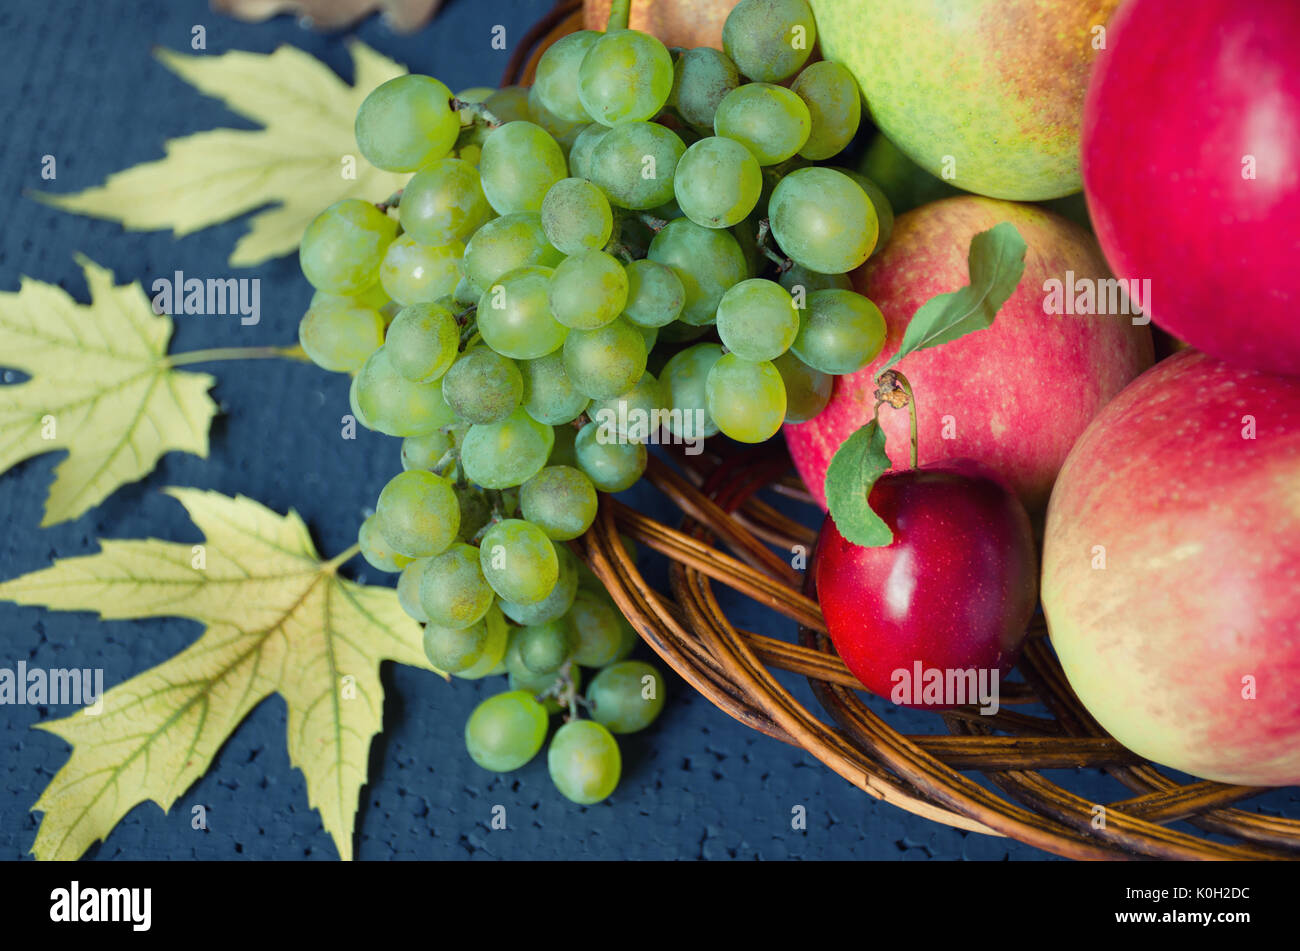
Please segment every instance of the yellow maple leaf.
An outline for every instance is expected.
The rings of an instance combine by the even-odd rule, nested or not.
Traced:
[[[378,667],[386,659],[431,670],[422,648],[420,626],[403,612],[393,588],[361,585],[338,577],[337,568],[356,548],[323,563],[296,511],[281,516],[249,498],[175,487],[166,491],[181,502],[206,538],[201,546],[156,540],[101,540],[101,553],[57,561],[49,568],[0,584],[0,599],[57,609],[98,611],[103,618],[186,617],[206,624],[205,634],[179,655],[107,691],[97,706],[60,720],[35,724],[73,744],[73,753],[31,809],[45,813],[31,851],[40,859],[75,859],[139,803],[151,799],[165,811],[208,767],[215,753],[246,715],[271,693],[283,696],[288,709],[287,741],[291,762],[305,774],[310,805],[318,811],[342,858],[351,859],[355,813],[372,737],[381,730],[383,694]]]
[[[207,457],[209,425],[217,407],[207,393],[216,380],[208,374],[175,370],[167,351],[173,327],[170,317],[155,314],[139,283],[114,286],[112,272],[79,255],[93,303],[81,306],[59,287],[24,277],[18,292],[0,292],[0,365],[24,371],[33,378],[20,384],[0,386],[0,474],[26,458],[64,449],[70,454],[58,466],[41,525],[47,525],[77,517],[123,484],[148,474],[163,454],[176,449]]]
[[[65,195],[39,194],[33,196],[63,210],[119,221],[129,230],[172,229],[178,237],[229,220],[267,204],[278,205],[252,217],[249,232],[238,241],[229,260],[232,266],[253,266],[295,250],[307,225],[329,204],[349,196],[380,202],[401,188],[407,176],[379,170],[365,161],[355,146],[354,123],[357,110],[369,91],[407,70],[362,43],[351,43],[355,83],[350,87],[320,61],[293,46],[282,46],[269,55],[235,51],[218,56],[189,56],[162,49],[156,54],[163,64],[204,93],[222,100],[231,110],[265,126],[258,130],[216,129],[166,141],[166,157],[110,175],[103,185]]]

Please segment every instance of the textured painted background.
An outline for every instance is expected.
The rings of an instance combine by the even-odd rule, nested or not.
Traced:
[[[447,685],[432,675],[389,664],[384,669],[386,732],[375,742],[357,821],[358,858],[677,858],[988,859],[1045,857],[1019,843],[953,831],[869,799],[803,753],[744,729],[673,677],[668,707],[652,729],[624,740],[624,780],[610,801],[585,809],[566,802],[551,787],[542,756],[517,773],[497,777],[473,766],[462,746],[463,723],[477,700],[504,687],[504,679]],[[208,52],[269,50],[295,43],[350,76],[343,35],[320,37],[284,17],[255,26],[211,14],[203,0],[47,0],[0,5],[0,166],[8,214],[0,231],[0,289],[15,290],[22,274],[59,284],[82,302],[88,296],[72,254],[80,250],[115,271],[119,280],[148,280],[180,269],[192,276],[223,276],[227,254],[245,225],[237,221],[177,241],[168,233],[125,234],[119,226],[53,211],[20,195],[26,189],[77,190],[100,182],[112,171],[160,157],[163,139],[216,126],[250,127],[214,101],[200,96],[149,58],[153,46],[187,49],[193,24],[206,26]],[[97,537],[199,539],[177,503],[158,494],[163,485],[187,485],[250,495],[274,509],[298,508],[327,556],[351,545],[364,510],[397,467],[397,442],[364,432],[354,443],[339,440],[338,419],[347,409],[347,379],[283,361],[213,364],[222,413],[213,426],[211,459],[169,454],[150,478],[122,490],[77,521],[39,532],[40,507],[60,455],[35,458],[0,478],[0,579],[45,567],[52,558],[93,553]],[[286,707],[274,698],[256,708],[218,755],[211,770],[165,815],[151,803],[133,809],[91,858],[331,859],[336,855],[285,752]],[[116,684],[180,651],[200,633],[198,624],[181,620],[103,623],[92,616],[0,605],[0,665],[104,667],[107,685]],[[375,17],[355,32],[377,49],[456,88],[496,83],[509,53],[490,49],[489,29],[503,23],[512,42],[549,7],[549,0],[451,0],[431,26],[415,37],[396,37]],[[30,724],[70,711],[13,706],[0,708],[0,859],[24,858],[39,818],[27,810],[67,757],[67,745]],[[290,342],[310,291],[290,257],[238,275],[262,278],[262,323],[251,328],[223,318],[178,317],[173,351]],[[789,626],[723,595],[738,624],[783,633]],[[1270,796],[1266,808],[1300,814],[1294,790]],[[881,707],[896,722],[935,729],[933,719]],[[40,181],[40,158],[48,152],[58,158],[58,182]],[[650,489],[639,488],[636,504],[662,514],[666,506]],[[489,831],[490,809],[504,804],[511,829]],[[190,806],[207,806],[208,831],[190,829]],[[807,831],[791,830],[791,810],[800,804],[808,811]],[[1100,779],[1092,781],[1103,801],[1125,793]],[[359,559],[350,566],[354,576],[374,575]],[[648,573],[662,580],[663,566],[648,558]],[[792,680],[791,689],[809,701],[806,687]]]

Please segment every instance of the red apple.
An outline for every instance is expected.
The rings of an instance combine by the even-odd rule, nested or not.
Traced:
[[[1150,280],[1150,313],[1157,324],[1201,350],[1231,362],[1277,373],[1300,374],[1300,269],[1295,266],[1300,247],[1300,4],[1294,0],[1129,0],[1112,19],[1106,50],[1098,54],[1085,104],[1082,171],[1091,214],[1105,255],[1119,277]]]
[[[1051,498],[1045,534],[1042,599],[1053,644],[1075,693],[1100,724],[1134,752],[1193,775],[1228,783],[1272,785],[1300,784],[1300,379],[1241,369],[1188,349],[1156,365],[1108,405],[1072,450]]]
[[[883,475],[872,487],[867,501],[894,533],[894,541],[886,547],[862,547],[846,540],[828,515],[823,525],[813,566],[818,596],[832,641],[848,668],[869,690],[908,706],[944,708],[963,701],[945,692],[932,699],[919,692],[930,671],[938,671],[946,684],[952,671],[974,671],[978,676],[1002,678],[1014,665],[1037,599],[1037,560],[1029,518],[1021,503],[996,477],[972,463],[962,461]],[[964,702],[978,702],[969,691]]]
[[[875,371],[897,350],[912,314],[929,298],[967,285],[970,237],[1006,220],[1016,227],[1028,245],[1024,275],[991,327],[905,357],[898,366],[912,384],[918,406],[920,463],[960,457],[983,463],[1005,479],[1031,511],[1041,510],[1070,447],[1105,403],[1153,362],[1150,328],[1129,317],[1045,314],[1046,282],[1074,275],[1074,283],[1110,278],[1093,237],[1075,223],[1033,206],[963,195],[923,206],[898,217],[889,245],[853,275],[855,287],[881,307],[888,327],[884,350],[874,363],[858,373],[838,378],[828,407],[810,422],[785,427],[790,451],[804,482],[824,507],[825,468],[843,441],[873,417]],[[909,422],[907,412],[884,409],[879,417],[887,436],[887,451],[896,469],[909,465]]]

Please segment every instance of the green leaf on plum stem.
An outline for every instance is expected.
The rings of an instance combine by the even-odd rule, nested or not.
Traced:
[[[869,507],[868,498],[875,481],[892,467],[886,451],[885,433],[874,418],[850,436],[837,450],[828,467],[824,484],[829,512],[839,532],[850,542],[866,547],[884,547],[894,542],[891,528]]]
[[[910,353],[945,343],[971,332],[991,326],[998,311],[1015,290],[1023,274],[1026,243],[1014,226],[1006,221],[976,235],[971,240],[968,257],[970,284],[955,291],[935,296],[922,305],[911,318],[898,351],[878,372],[889,370]]]

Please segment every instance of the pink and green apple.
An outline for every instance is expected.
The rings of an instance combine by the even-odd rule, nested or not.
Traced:
[[[897,146],[928,171],[964,189],[993,197],[1029,200],[1054,198],[1080,190],[1079,133],[1089,69],[1105,39],[1105,23],[1119,0],[811,0],[823,57],[845,65],[856,77],[875,122]]]
[[[1088,711],[1125,746],[1154,761],[1213,781],[1254,785],[1300,784],[1300,380],[1236,367],[1189,349],[1161,362],[1129,386],[1104,409],[1071,451],[1052,495],[1046,524],[1041,595],[1052,642],[1071,685]]]
[[[898,364],[916,393],[920,464],[967,457],[993,470],[1014,489],[1030,512],[1041,511],[1070,448],[1101,408],[1153,362],[1151,331],[1140,316],[1051,313],[1050,282],[1071,280],[1072,286],[1095,287],[1110,276],[1093,236],[1077,225],[1039,207],[963,195],[923,206],[898,217],[890,243],[853,275],[854,287],[880,306],[888,327],[884,348],[873,363],[854,374],[837,378],[830,403],[814,420],[784,428],[791,454],[806,485],[824,507],[824,473],[839,446],[874,415],[875,372],[896,352],[912,315],[926,300],[968,284],[968,250],[972,236],[1004,221],[1014,225],[1027,245],[1024,273],[1016,290],[998,312],[992,326],[941,345],[909,354]],[[885,408],[879,416],[895,470],[909,465],[909,413]]]
[[[1082,140],[1084,182],[1094,225],[1105,255],[1119,277],[1149,279],[1152,288],[1150,313],[1155,323],[1201,350],[1231,362],[1277,373],[1300,374],[1300,267],[1295,266],[1300,249],[1300,3],[1295,0],[1130,0],[1114,17],[1106,50],[1099,54],[1086,101]]]

